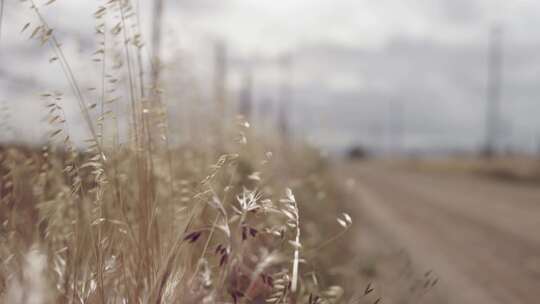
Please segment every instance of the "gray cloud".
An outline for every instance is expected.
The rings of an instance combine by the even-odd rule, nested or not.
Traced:
[[[249,0],[182,0],[166,2],[166,59],[177,60],[180,56],[185,72],[201,83],[201,95],[208,93],[205,85],[211,78],[211,43],[217,36],[227,40],[232,58],[231,79],[240,79],[249,57],[258,53],[259,62],[266,62],[255,74],[259,102],[278,99],[277,88],[281,79],[273,62],[284,52],[294,53],[294,99],[290,114],[297,133],[306,135],[325,147],[340,148],[359,142],[377,147],[386,146],[401,133],[403,145],[412,148],[472,148],[482,143],[486,79],[486,58],[489,28],[497,20],[505,26],[503,103],[505,133],[500,143],[511,143],[523,149],[533,149],[540,130],[540,124],[535,114],[540,110],[540,79],[540,1],[446,0],[422,1],[382,0],[378,1],[342,0],[331,1],[314,0],[280,4],[269,0],[254,3]],[[7,24],[0,46],[0,100],[17,100],[21,121],[31,121],[33,115],[22,104],[34,104],[41,89],[67,89],[61,70],[47,62],[50,53],[21,37],[19,31],[30,15],[20,4],[8,5]],[[90,62],[90,55],[95,47],[92,13],[99,3],[88,1],[57,1],[46,13],[63,41],[67,52],[83,82],[91,84],[95,71]],[[147,2],[141,2],[143,26],[148,27],[150,8]],[[73,122],[78,122],[76,106],[71,108]]]
[[[431,146],[451,148],[459,147],[471,149],[482,143],[484,131],[484,115],[486,99],[487,49],[485,45],[448,46],[432,41],[418,41],[400,38],[395,40],[382,50],[371,50],[348,48],[332,45],[311,46],[298,51],[300,69],[307,73],[331,76],[337,71],[359,78],[360,86],[345,93],[333,91],[328,84],[331,80],[322,78],[319,83],[297,90],[299,128],[305,127],[307,133],[328,135],[328,128],[344,138],[344,142],[336,143],[334,139],[328,139],[334,144],[344,145],[361,142],[373,145],[380,145],[375,136],[391,136],[400,127],[405,145],[409,144],[411,148],[425,148]],[[503,116],[501,143],[514,144],[522,148],[535,149],[534,140],[540,133],[540,126],[535,116],[540,110],[537,100],[540,96],[537,76],[540,65],[540,56],[533,51],[540,49],[537,45],[507,46],[504,68],[504,82],[502,102]],[[323,112],[326,117],[325,124],[320,124],[318,119],[305,119],[304,116],[315,117]],[[396,120],[401,120],[400,126],[396,126]]]

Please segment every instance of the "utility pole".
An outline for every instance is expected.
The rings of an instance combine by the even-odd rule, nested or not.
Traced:
[[[142,54],[140,48],[137,53],[137,57],[140,73],[139,77],[142,102],[143,107],[150,109],[150,112],[142,116],[143,128],[146,132],[147,142],[151,151],[158,146],[154,135],[160,134],[165,130],[160,130],[158,126],[163,119],[161,116],[164,112],[164,107],[162,103],[161,95],[159,91],[161,71],[161,51],[162,35],[163,13],[163,4],[164,0],[153,0],[152,31],[152,50],[150,66],[151,68],[151,84],[152,88],[149,95],[145,94]],[[166,146],[169,146],[168,134],[162,134],[166,139]],[[146,99],[147,95],[151,98]],[[138,20],[139,25],[140,27],[140,20]]]
[[[403,151],[404,138],[404,129],[403,104],[401,100],[397,99],[390,101],[390,112],[392,117],[391,126],[391,131],[392,135],[391,135],[393,143],[391,145],[392,153],[396,155],[396,156],[400,155]]]
[[[290,112],[291,92],[292,70],[292,56],[288,55],[284,55],[280,61],[280,66],[282,74],[282,81],[280,91],[280,96],[278,114],[278,127],[280,135],[285,142],[287,142],[289,138],[290,134],[290,128],[288,119],[288,115]]]
[[[228,71],[227,68],[227,50],[225,42],[221,41],[217,41],[214,46],[214,101],[216,104],[216,118],[215,122],[216,126],[216,132],[215,132],[217,148],[221,151],[223,149],[224,137],[226,136],[225,127],[227,108],[226,88]]]
[[[3,20],[4,10],[5,2],[4,0],[0,0],[0,38],[1,40],[2,32]]]
[[[162,30],[163,8],[163,0],[155,0],[154,3],[153,13],[152,36],[152,50],[153,62],[152,79],[152,83],[155,89],[157,88],[160,78],[161,52]]]
[[[386,151],[385,151],[388,156],[395,157],[400,151],[402,139],[402,106],[400,101],[394,97],[391,97],[387,102],[386,120],[384,129],[386,130]]]
[[[251,123],[252,116],[253,112],[253,68],[250,62],[246,68],[244,77],[243,82],[243,86],[240,93],[240,99],[239,112],[243,117],[247,121]]]
[[[500,104],[501,94],[502,72],[502,34],[503,36],[502,27],[498,26],[494,26],[491,30],[489,43],[488,58],[487,92],[485,126],[485,145],[483,153],[487,158],[495,156],[497,148],[497,141],[500,134],[499,125],[500,127]]]

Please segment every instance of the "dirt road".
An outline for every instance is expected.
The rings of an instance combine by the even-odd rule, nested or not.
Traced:
[[[353,191],[362,207],[363,212],[395,238],[404,249],[408,251],[417,266],[434,270],[440,279],[438,290],[444,293],[445,303],[506,304],[531,304],[540,303],[540,187],[504,183],[472,175],[461,174],[422,173],[375,164],[360,163],[346,166],[345,173],[356,181]]]

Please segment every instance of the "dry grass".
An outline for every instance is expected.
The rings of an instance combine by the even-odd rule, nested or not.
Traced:
[[[201,142],[173,148],[168,141],[171,134],[160,88],[144,86],[144,68],[138,59],[143,49],[135,12],[128,1],[106,0],[94,14],[97,21],[98,48],[93,60],[101,64],[102,78],[97,81],[98,102],[92,103],[82,90],[55,34],[33,2],[27,1],[39,24],[27,24],[22,31],[54,51],[51,63],[61,65],[73,94],[67,96],[57,91],[42,94],[51,133],[43,150],[11,146],[0,148],[0,239],[0,299],[5,303],[331,303],[344,302],[343,289],[333,285],[338,281],[329,270],[341,265],[334,257],[347,258],[351,245],[331,246],[352,224],[351,218],[339,209],[343,204],[326,170],[326,163],[311,149],[284,145],[280,141],[247,140],[249,125],[242,121],[234,127],[220,126],[228,131],[222,134],[239,134],[239,140],[218,139],[229,144],[216,148],[216,144]],[[90,136],[82,145],[73,143],[63,105],[75,99]],[[116,110],[122,102],[129,106],[129,134],[125,139],[118,130],[122,120]],[[198,133],[211,138],[213,133],[205,129]],[[266,146],[274,147],[275,159]],[[117,98],[123,93],[128,99]]]
[[[279,171],[277,162],[249,155],[225,154],[213,166],[205,166],[197,151],[175,151],[172,186],[169,178],[166,157],[155,157],[152,175],[142,181],[137,181],[136,154],[129,149],[106,153],[107,161],[102,163],[90,154],[71,155],[64,151],[37,151],[10,147],[2,149],[2,202],[0,211],[2,223],[0,290],[6,303],[27,303],[34,292],[45,303],[115,303],[124,301],[150,303],[245,302],[249,303],[264,299],[274,303],[302,303],[312,294],[319,295],[325,290],[314,277],[320,276],[319,281],[334,283],[327,271],[340,264],[328,259],[328,255],[334,255],[333,248],[321,253],[322,247],[334,234],[349,227],[350,220],[345,214],[338,223],[320,198],[326,187],[317,175],[325,176],[324,170],[295,167],[309,176],[304,180],[295,179],[294,172]],[[293,184],[298,197],[281,185],[285,180]],[[78,170],[68,168],[74,163],[81,163]],[[321,224],[331,224],[333,229],[325,229]],[[300,226],[307,226],[300,238]],[[337,251],[341,256],[346,248]]]

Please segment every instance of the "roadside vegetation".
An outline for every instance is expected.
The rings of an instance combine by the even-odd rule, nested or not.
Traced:
[[[171,141],[176,131],[168,123],[175,114],[168,111],[166,79],[156,81],[156,64],[142,64],[145,50],[137,19],[137,12],[129,1],[111,0],[102,3],[93,14],[96,19],[96,50],[92,59],[101,71],[94,87],[86,90],[77,80],[77,75],[86,71],[73,71],[60,42],[36,3],[22,0],[21,8],[26,7],[31,20],[21,30],[21,34],[30,37],[36,45],[53,54],[48,61],[63,69],[69,91],[52,90],[41,93],[41,110],[50,130],[44,145],[29,147],[6,144],[0,148],[0,302],[7,303],[346,303],[360,303],[373,289],[363,286],[345,292],[343,286],[354,287],[354,277],[345,278],[335,270],[344,267],[355,253],[351,234],[347,234],[353,223],[338,181],[330,174],[327,161],[317,151],[279,136],[252,132],[250,122],[241,116],[228,120],[215,113],[204,113],[194,119],[205,121],[196,129],[197,137],[180,144]],[[67,103],[78,103],[81,122],[85,124],[88,137],[82,140],[73,137],[64,109]],[[19,127],[4,121],[3,130]]]

